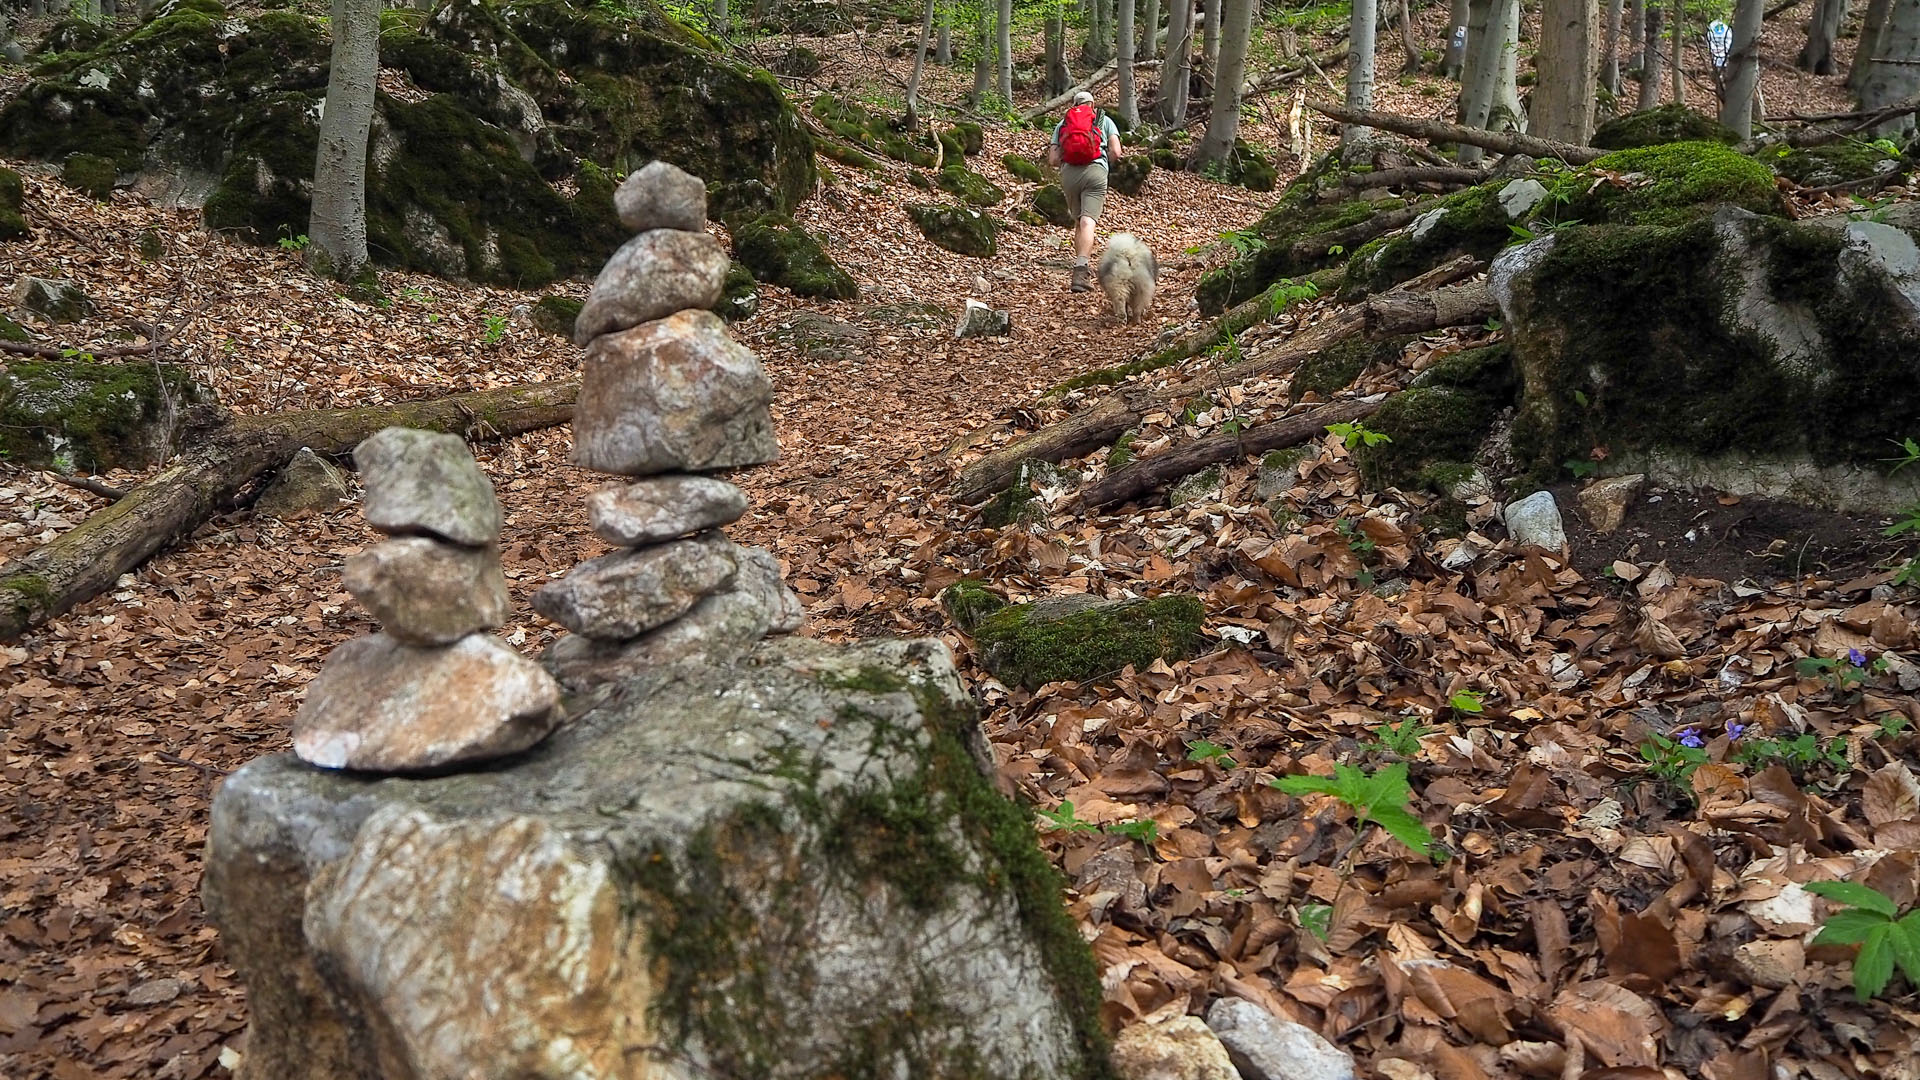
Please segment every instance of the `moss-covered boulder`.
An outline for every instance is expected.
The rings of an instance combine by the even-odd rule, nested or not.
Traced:
[[[804,79],[819,74],[823,67],[823,62],[819,52],[806,46],[794,44],[772,62],[771,69],[777,73],[791,77]]]
[[[1511,405],[1515,383],[1510,350],[1505,346],[1494,346],[1457,353],[1432,367],[1406,389],[1389,396],[1376,413],[1365,421],[1367,428],[1387,435],[1390,441],[1361,447],[1356,453],[1365,480],[1371,487],[1444,491],[1448,478],[1469,465],[1492,431],[1498,414]]]
[[[1109,171],[1109,184],[1113,190],[1128,196],[1137,196],[1142,192],[1154,165],[1149,155],[1135,154],[1123,157],[1112,165]]]
[[[94,312],[95,307],[92,300],[80,286],[70,279],[50,279],[24,275],[14,281],[10,294],[11,300],[19,309],[36,314],[52,322],[61,324],[78,322]]]
[[[982,175],[967,168],[963,165],[948,165],[937,174],[935,184],[939,189],[955,196],[972,206],[985,208],[995,206],[1005,199],[1005,191]]]
[[[1377,363],[1391,363],[1398,359],[1411,338],[1399,337],[1373,342],[1363,337],[1355,337],[1321,350],[1305,360],[1296,370],[1289,385],[1289,395],[1297,401],[1310,393],[1325,399],[1350,386],[1368,368]]]
[[[1274,190],[1278,177],[1277,171],[1268,159],[1243,140],[1237,140],[1224,161],[1208,163],[1200,168],[1201,174],[1209,179],[1261,192]],[[1149,157],[1154,165],[1160,162]]]
[[[927,239],[943,249],[965,255],[983,258],[992,257],[997,251],[996,238],[1001,225],[991,216],[973,207],[930,204],[911,204],[906,207],[906,213]]]
[[[1818,188],[1866,180],[1880,176],[1892,179],[1910,167],[1904,158],[1872,143],[1842,142],[1807,148],[1775,147],[1760,157],[1781,175],[1804,187]]]
[[[557,295],[542,296],[533,307],[531,320],[536,327],[544,332],[571,340],[576,320],[583,306],[583,301],[572,297]]]
[[[997,793],[989,744],[947,648],[937,642],[870,642],[846,647],[791,638],[766,644],[738,666],[685,662],[627,680],[579,710],[539,747],[480,771],[398,780],[316,769],[283,752],[253,761],[225,779],[212,809],[202,899],[249,994],[248,1071],[278,1080],[329,1080],[343,1076],[700,1077],[1110,1080],[1096,961],[1063,906],[1061,878],[1037,844],[1030,812]]]
[[[984,583],[976,579],[968,578],[957,582],[941,592],[940,599],[942,606],[958,627],[969,632],[983,620],[1007,606],[1006,600],[986,587]]]
[[[934,138],[926,133],[910,134],[897,130],[892,118],[869,108],[850,98],[821,95],[811,106],[814,116],[834,135],[881,155],[923,168],[931,168],[941,161],[942,155]]]
[[[1045,173],[1040,165],[1028,157],[1015,153],[1009,153],[1002,156],[1002,164],[1008,173],[1018,179],[1033,183],[1041,183],[1045,178]]]
[[[1058,184],[1048,184],[1035,191],[1031,201],[1032,208],[1045,223],[1061,228],[1072,228],[1075,224],[1073,218],[1069,214],[1064,192]]]
[[[1401,200],[1320,203],[1313,197],[1311,185],[1290,189],[1283,199],[1236,239],[1236,254],[1230,261],[1203,274],[1195,291],[1202,314],[1216,315],[1261,293],[1280,280],[1303,275],[1344,260],[1350,253],[1333,245],[1311,245],[1305,252],[1295,252],[1296,245],[1307,238],[1359,224],[1379,212],[1401,208]]]
[[[0,167],[0,241],[17,239],[28,235],[23,212],[24,204],[24,185],[21,177],[16,171]]]
[[[984,130],[980,124],[969,121],[962,121],[953,125],[947,132],[957,140],[961,150],[965,156],[975,156],[984,150]]]
[[[983,665],[1005,684],[1033,689],[1055,681],[1091,682],[1116,676],[1129,666],[1142,671],[1157,660],[1179,660],[1193,655],[1200,647],[1204,607],[1199,597],[1171,595],[1153,598],[1110,601],[1084,595],[1067,595],[1006,607],[978,620],[970,632]]]
[[[858,295],[858,285],[827,253],[815,236],[789,219],[768,215],[736,228],[733,235],[736,256],[756,280],[786,288],[797,295],[834,299],[851,299]]]
[[[191,406],[211,401],[211,395],[194,383],[185,370],[175,365],[146,362],[104,363],[85,360],[32,360],[15,358],[0,373],[0,457],[12,463],[90,471],[150,465],[165,459],[174,447]]]
[[[1869,221],[1791,222],[1727,207],[1680,227],[1580,227],[1556,233],[1502,255],[1491,279],[1513,346],[1523,391],[1512,438],[1515,455],[1542,476],[1552,475],[1564,461],[1606,446],[1608,467],[1673,483],[1696,484],[1870,512],[1920,500],[1920,484],[1897,475],[1889,486],[1882,463],[1888,445],[1913,436],[1920,403],[1920,253],[1910,232]]]
[[[1668,143],[1708,141],[1730,146],[1738,141],[1737,135],[1713,118],[1677,104],[1668,104],[1657,108],[1624,114],[1602,123],[1595,131],[1590,145],[1605,150],[1622,150]]]
[[[722,295],[714,310],[728,323],[743,321],[757,313],[760,303],[758,283],[750,269],[740,262],[732,261],[724,280]]]
[[[1349,262],[1345,290],[1348,296],[1386,289],[1466,253],[1482,259],[1490,258],[1514,240],[1514,226],[1527,221],[1550,197],[1549,189],[1538,180],[1525,178],[1485,183],[1448,197],[1438,206],[1420,215],[1404,230],[1362,245]]]
[[[1179,170],[1185,167],[1185,160],[1176,150],[1165,147],[1155,147],[1150,150],[1148,154],[1150,160],[1154,166],[1168,170]]]
[[[1785,205],[1766,166],[1720,143],[1692,141],[1618,151],[1603,156],[1584,169],[1555,181],[1555,195],[1564,199],[1563,220],[1661,226],[1682,224],[1724,205],[1732,205],[1755,213],[1785,215]]]
[[[63,167],[61,177],[62,183],[71,188],[99,200],[105,200],[117,184],[117,169],[111,160],[97,155],[81,153],[69,155]]]

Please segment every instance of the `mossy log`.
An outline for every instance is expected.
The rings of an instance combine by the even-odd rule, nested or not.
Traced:
[[[1469,282],[1422,293],[1391,292],[1369,299],[1364,307],[1368,334],[1376,336],[1418,333],[1441,327],[1476,324],[1498,315],[1497,303],[1486,282]]]
[[[1323,433],[1328,425],[1362,420],[1377,410],[1380,403],[1355,400],[1333,404],[1243,431],[1205,436],[1162,454],[1143,459],[1105,476],[1081,494],[1082,505],[1090,510],[1128,501],[1213,465],[1304,443]]]
[[[566,382],[496,389],[384,406],[304,411],[235,419],[121,499],[35,551],[0,568],[0,640],[16,640],[29,629],[108,589],[117,579],[233,501],[253,480],[285,464],[303,446],[323,454],[343,455],[368,436],[390,425],[464,434],[467,438],[499,438],[570,422],[578,384]]]
[[[1337,121],[1388,131],[1433,142],[1465,143],[1504,154],[1522,154],[1532,157],[1557,158],[1573,165],[1585,165],[1604,155],[1606,151],[1592,147],[1578,146],[1510,132],[1496,132],[1433,120],[1367,111],[1350,110],[1341,106],[1309,101],[1310,107]]]
[[[1342,187],[1356,190],[1424,184],[1435,184],[1451,187],[1470,187],[1490,179],[1489,171],[1464,166],[1410,166],[1375,171],[1350,173],[1341,179]]]

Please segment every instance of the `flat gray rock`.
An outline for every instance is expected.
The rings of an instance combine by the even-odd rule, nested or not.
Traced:
[[[622,225],[635,232],[657,229],[701,231],[706,219],[707,190],[704,181],[667,162],[655,161],[630,174],[615,191],[613,200]]]
[[[389,534],[432,534],[459,544],[477,547],[497,542],[503,516],[492,486],[460,436],[391,426],[362,441],[354,450],[354,461],[361,472],[365,495],[364,515],[369,524]]]
[[[426,537],[397,537],[373,546],[345,560],[344,586],[381,624],[387,634],[411,645],[440,645],[453,643],[469,634],[503,625],[509,612],[509,599],[498,547],[469,548]]]
[[[630,476],[721,470],[776,460],[779,453],[769,409],[773,391],[756,355],[727,336],[724,323],[710,311],[683,311],[624,332],[596,337],[588,351],[574,422],[573,462],[587,468]]]
[[[618,547],[637,547],[728,524],[740,518],[749,505],[746,496],[735,484],[709,477],[680,475],[650,478],[628,485],[595,491],[586,497],[590,523],[596,534]]]
[[[1564,551],[1568,543],[1561,515],[1553,494],[1546,491],[1539,491],[1508,505],[1504,515],[1510,537],[1517,547],[1537,547],[1554,552]]]
[[[532,597],[535,610],[579,635],[607,641],[624,641],[679,618],[703,598],[731,584],[736,572],[736,548],[717,532],[697,538],[609,554],[578,565],[564,577],[542,587]]]
[[[341,468],[303,446],[254,503],[254,510],[258,513],[283,517],[305,512],[331,510],[351,495],[349,482]]]
[[[597,276],[591,294],[576,319],[574,333],[575,344],[586,345],[600,335],[622,331],[685,309],[711,309],[721,297],[730,260],[720,241],[705,232],[655,228],[636,237],[619,248]]]
[[[1206,1023],[1223,1044],[1242,1080],[1354,1080],[1356,1073],[1352,1057],[1307,1026],[1277,1016],[1251,1001],[1222,997],[1207,1010]]]
[[[413,647],[383,633],[350,640],[330,653],[293,722],[293,750],[301,760],[320,767],[386,773],[420,772],[486,761],[524,751],[544,738],[560,722],[559,687],[542,668],[491,636],[476,633],[448,646]]]

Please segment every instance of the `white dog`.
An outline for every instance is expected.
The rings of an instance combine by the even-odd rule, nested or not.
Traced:
[[[1097,274],[1116,318],[1130,323],[1145,320],[1153,302],[1157,278],[1157,261],[1146,244],[1130,233],[1118,233],[1109,238],[1097,267]]]

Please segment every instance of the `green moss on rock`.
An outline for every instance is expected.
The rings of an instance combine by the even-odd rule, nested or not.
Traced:
[[[1904,159],[1872,144],[1841,142],[1809,148],[1791,148],[1781,145],[1762,158],[1779,174],[1804,187],[1824,187],[1883,176],[1891,178],[1908,169]]]
[[[70,361],[14,360],[0,376],[0,456],[13,463],[95,471],[118,467],[135,467],[163,460],[187,406],[211,399],[179,366],[165,364]]]
[[[1454,194],[1420,217],[1405,231],[1373,240],[1354,253],[1349,263],[1345,292],[1348,297],[1389,288],[1465,253],[1488,260],[1515,238],[1511,227],[1517,220],[1500,198],[1510,181],[1494,181]],[[1524,211],[1517,218],[1525,220]]]
[[[1209,179],[1261,192],[1274,190],[1278,177],[1277,171],[1268,159],[1243,140],[1237,140],[1223,162],[1209,163],[1200,170]],[[1160,164],[1157,158],[1149,157],[1153,164]]]
[[[1054,681],[1088,682],[1115,676],[1129,666],[1141,671],[1157,660],[1176,660],[1191,656],[1200,647],[1204,606],[1197,596],[1177,596],[1111,601],[1084,596],[1063,596],[1008,607],[978,622],[972,633],[985,665],[1004,683],[1034,689]]]
[[[4,314],[0,314],[0,341],[19,343],[28,343],[33,339],[25,328]]]
[[[1032,208],[1045,222],[1060,228],[1072,228],[1075,222],[1069,214],[1064,192],[1058,184],[1049,184],[1038,189],[1032,197]]]
[[[925,237],[939,247],[959,254],[982,258],[992,257],[997,251],[996,239],[1000,225],[994,218],[980,210],[969,207],[928,204],[910,204],[905,208],[908,215]]]
[[[24,185],[19,173],[0,166],[0,241],[17,239],[28,235],[23,212],[24,202]]]
[[[112,160],[92,154],[77,153],[69,156],[64,165],[61,176],[62,183],[71,188],[99,200],[105,200],[117,184],[117,170]]]
[[[984,619],[1007,606],[1005,599],[992,592],[980,580],[968,578],[957,582],[941,592],[940,602],[954,623],[963,630],[970,631]]]
[[[1142,191],[1153,168],[1153,163],[1149,155],[1134,154],[1121,158],[1109,168],[1109,183],[1113,190],[1128,196],[1138,196]]]
[[[1706,141],[1729,145],[1738,141],[1736,134],[1716,120],[1678,104],[1668,104],[1657,108],[1626,114],[1607,121],[1597,128],[1591,140],[1592,147],[1609,150],[1623,150],[1669,143]]]
[[[1360,337],[1355,337],[1324,349],[1305,360],[1296,371],[1289,387],[1289,395],[1297,400],[1310,392],[1324,399],[1348,387],[1369,367],[1377,363],[1389,363],[1397,360],[1411,337],[1399,337],[1376,342]]]
[[[956,137],[964,155],[971,156],[981,153],[984,148],[984,130],[980,124],[969,121],[963,121],[955,124],[949,129],[949,133]]]
[[[750,269],[740,262],[732,261],[724,280],[722,296],[715,309],[722,319],[730,323],[741,321],[751,317],[758,311],[760,300],[758,283]]]
[[[1002,164],[1008,173],[1021,180],[1033,183],[1041,183],[1045,178],[1045,173],[1040,165],[1028,157],[1015,153],[1009,153],[1002,156]]]
[[[534,306],[531,319],[536,327],[555,336],[571,339],[576,319],[584,303],[576,298],[557,295],[545,295]]]
[[[835,135],[881,155],[923,168],[931,168],[942,158],[932,139],[926,135],[912,136],[895,129],[891,119],[849,98],[824,95],[814,100],[812,111],[824,126]]]
[[[1755,213],[1784,216],[1786,209],[1767,167],[1720,143],[1692,141],[1618,151],[1603,156],[1584,169],[1559,181],[1556,189],[1568,197],[1564,216],[1583,222],[1670,226],[1683,224],[1721,205],[1733,205]]]
[[[1387,434],[1392,441],[1358,449],[1356,456],[1367,484],[1376,488],[1396,487],[1408,490],[1433,486],[1436,474],[1429,471],[1435,463],[1469,462],[1492,430],[1496,417],[1512,400],[1513,378],[1510,349],[1503,345],[1463,352],[1429,369],[1415,385],[1390,396],[1367,422],[1368,428]]]
[[[858,295],[858,288],[852,277],[836,264],[812,234],[789,219],[767,215],[736,229],[733,234],[736,255],[756,279],[786,288],[798,295],[835,299],[851,299]]]
[[[958,197],[971,206],[986,208],[996,205],[1005,200],[1005,192],[982,175],[967,168],[963,165],[948,165],[937,175],[935,183],[938,188]]]

